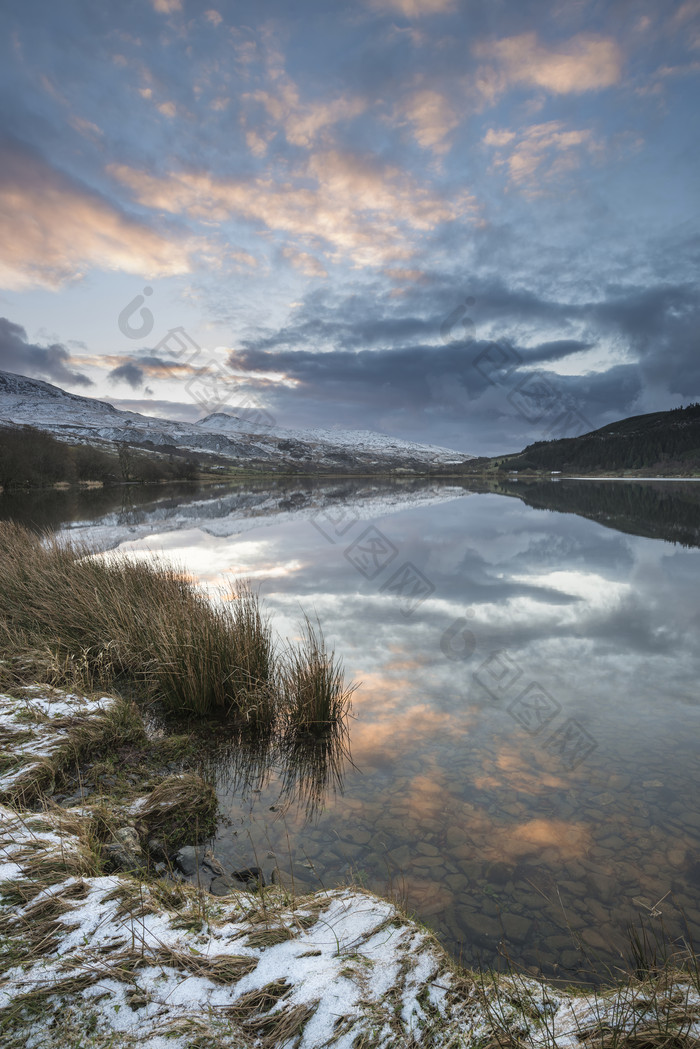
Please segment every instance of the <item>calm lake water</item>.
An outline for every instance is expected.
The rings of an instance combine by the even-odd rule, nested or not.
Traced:
[[[211,765],[224,816],[215,851],[232,868],[256,864],[304,891],[353,881],[401,900],[465,964],[514,964],[573,979],[629,960],[627,927],[642,922],[662,936],[700,940],[700,647],[700,485],[566,481],[505,485],[503,493],[477,492],[456,484],[387,483],[364,480],[318,486],[304,482],[231,489],[141,489],[0,496],[0,516],[63,529],[109,548],[165,552],[211,588],[233,573],[257,584],[278,636],[298,637],[301,609],[319,618],[330,646],[342,657],[347,677],[361,683],[354,695],[349,752],[315,785],[271,754],[246,765],[240,754]]]

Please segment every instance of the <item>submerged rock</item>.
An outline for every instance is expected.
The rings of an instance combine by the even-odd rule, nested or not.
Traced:
[[[211,883],[208,891],[217,896],[225,896],[239,890],[239,886],[237,886],[232,878],[226,875],[222,875],[214,878]]]
[[[208,886],[213,876],[214,880],[228,877],[225,867],[216,857],[210,849],[206,849],[202,846],[182,846],[174,856],[174,862],[177,869],[190,880],[204,887]]]
[[[262,870],[258,867],[251,867],[232,872],[232,877],[242,883],[252,886],[254,891],[261,887],[265,887],[265,880]]]

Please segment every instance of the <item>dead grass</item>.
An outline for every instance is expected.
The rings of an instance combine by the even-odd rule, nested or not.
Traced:
[[[214,788],[192,772],[168,777],[152,791],[137,812],[138,820],[146,825],[149,836],[156,836],[163,842],[167,852],[171,852],[181,845],[192,840],[198,840],[214,828],[218,803]]]
[[[168,947],[164,947],[148,956],[149,962],[187,972],[195,976],[208,978],[220,984],[232,984],[238,982],[241,978],[254,970],[258,964],[258,958],[246,955],[218,955],[208,956],[180,951]]]
[[[256,1017],[244,1022],[240,1026],[247,1034],[259,1040],[260,1049],[276,1049],[280,1046],[286,1045],[293,1039],[300,1039],[306,1025],[317,1010],[319,1002],[315,1002],[308,1005],[300,1004],[289,1009],[278,1010]]]
[[[270,926],[272,927],[262,928],[249,934],[246,940],[246,946],[253,948],[264,948],[294,939],[296,935],[295,931],[287,926]]]
[[[127,556],[96,557],[88,547],[71,545],[51,535],[39,537],[11,521],[0,523],[0,553],[3,569],[0,579],[0,687],[9,690],[31,680],[84,691],[124,689],[178,716],[224,715],[254,737],[272,733],[279,721],[300,731],[319,734],[345,717],[352,689],[344,686],[341,670],[308,620],[301,649],[290,649],[283,668],[279,666],[270,629],[255,594],[246,584],[235,584],[214,603],[178,568],[153,560],[146,563]]]
[[[292,986],[286,979],[282,978],[246,993],[237,998],[234,1004],[226,1009],[226,1013],[229,1018],[241,1022],[248,1020],[257,1015],[267,1012],[290,993]]]
[[[14,523],[1,523],[0,530],[3,570],[0,580],[0,645],[16,659],[10,664],[16,677],[35,671],[38,663],[62,684],[79,682],[88,689],[109,687],[117,682],[129,683],[142,694],[176,713],[234,712],[255,726],[265,717],[265,696],[274,666],[271,637],[252,592],[241,586],[230,601],[215,605],[176,568],[160,563],[145,563],[127,557],[95,558],[87,547],[75,547],[47,535],[43,540]]]
[[[101,749],[117,749],[127,744],[143,745],[146,739],[143,723],[135,704],[129,699],[117,698],[103,709],[59,718],[43,716],[36,710],[31,710],[31,720],[39,730],[43,728],[56,736],[50,754],[39,760],[27,761],[28,766],[0,796],[14,805],[25,808],[39,795],[53,787],[60,773],[67,768],[77,768]],[[9,750],[0,750],[0,764],[11,755],[12,742],[4,744]],[[14,744],[20,735],[26,740],[31,734],[31,728],[14,735]],[[23,698],[31,700],[26,693]]]
[[[319,623],[315,626],[306,615],[302,627],[302,644],[298,647],[288,646],[282,669],[282,687],[284,695],[285,715],[293,735],[304,734],[319,737],[345,724],[351,708],[351,697],[356,685],[345,686],[342,667],[332,651],[327,651]]]

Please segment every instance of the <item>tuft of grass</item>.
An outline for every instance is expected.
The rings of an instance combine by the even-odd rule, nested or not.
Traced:
[[[124,698],[117,698],[107,709],[85,713],[76,712],[63,718],[42,717],[37,711],[30,712],[33,722],[54,732],[56,739],[50,753],[40,760],[31,761],[31,755],[15,757],[14,768],[27,767],[6,790],[0,791],[0,797],[14,804],[27,805],[52,784],[69,768],[76,767],[99,751],[108,748],[116,749],[127,744],[142,745],[147,741],[141,717],[134,703]],[[0,771],[12,768],[10,747],[3,751],[3,743],[0,739]],[[14,733],[16,740],[33,733]]]
[[[279,925],[257,930],[249,934],[246,940],[247,947],[260,949],[276,945],[289,940],[294,939],[297,935],[295,931],[287,926]]]
[[[320,624],[315,625],[305,615],[302,627],[302,641],[299,647],[288,647],[281,671],[286,720],[293,734],[318,737],[344,726],[351,709],[351,696],[357,685],[346,686],[341,663],[337,660],[333,651],[327,651]]]
[[[0,581],[0,644],[12,657],[9,670],[21,678],[43,667],[54,682],[96,689],[124,682],[149,699],[178,714],[235,713],[256,725],[270,713],[270,703],[261,702],[269,685],[274,662],[270,632],[258,608],[255,595],[243,586],[230,602],[216,605],[176,568],[160,563],[144,563],[127,557],[95,558],[89,549],[60,542],[53,536],[38,537],[12,522],[0,524],[3,571]]]
[[[234,1020],[240,1023],[267,1012],[290,994],[293,988],[286,978],[282,978],[245,993],[237,998],[234,1004],[226,1008],[226,1014],[230,1020]]]
[[[300,1004],[287,1009],[274,1010],[246,1021],[241,1024],[242,1029],[256,1040],[255,1044],[260,1045],[262,1049],[273,1049],[290,1043],[292,1039],[297,1039],[293,1044],[298,1046],[306,1025],[314,1015],[320,1003],[318,1000],[308,1004]]]
[[[214,830],[216,824],[217,796],[212,786],[193,773],[170,775],[152,790],[139,806],[137,812],[138,817],[147,827],[149,836],[156,836],[163,842],[167,852],[171,852],[181,845],[194,839],[199,840]]]
[[[245,584],[234,585],[214,603],[178,568],[157,561],[145,562],[126,556],[96,557],[88,547],[61,542],[53,535],[38,536],[10,521],[0,523],[0,645],[5,657],[0,665],[0,687],[9,691],[25,682],[40,680],[53,685],[90,691],[121,688],[178,716],[209,716],[222,714],[257,737],[271,733],[281,720],[296,731],[317,735],[344,719],[353,689],[345,687],[339,666],[307,619],[303,647],[291,651],[283,667],[279,667],[269,623],[260,609],[257,595]]]
[[[161,609],[152,650],[158,654],[144,673],[152,698],[157,699],[171,712],[200,714],[223,713],[235,718],[246,728],[263,733],[271,731],[276,718],[275,663],[271,630],[260,609],[257,595],[244,585],[230,591],[226,603],[214,605],[203,595],[195,594],[191,585],[189,596],[194,599],[177,610]]]

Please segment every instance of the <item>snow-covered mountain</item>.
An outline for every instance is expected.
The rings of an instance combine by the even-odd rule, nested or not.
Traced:
[[[167,420],[119,410],[109,403],[69,393],[44,381],[0,371],[0,425],[30,425],[69,442],[103,445],[119,442],[156,451],[180,450],[205,456],[211,461],[227,462],[258,468],[293,470],[298,472],[329,471],[433,470],[448,466],[455,467],[475,457],[436,446],[414,443],[371,431],[293,430],[258,424],[221,411],[192,424]]]

